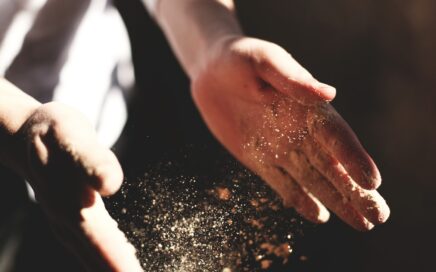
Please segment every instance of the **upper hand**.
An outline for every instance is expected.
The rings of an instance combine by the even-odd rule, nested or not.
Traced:
[[[222,144],[245,165],[263,178],[282,198],[285,206],[293,207],[303,216],[309,220],[318,223],[327,221],[330,215],[325,206],[335,213],[344,221],[359,230],[369,230],[376,224],[384,223],[389,215],[389,209],[384,200],[375,189],[380,185],[381,179],[377,167],[361,145],[353,132],[347,124],[327,101],[332,100],[335,95],[335,89],[316,80],[283,49],[275,44],[252,38],[230,37],[216,44],[210,51],[199,72],[192,78],[192,90],[194,99],[209,128]]]
[[[121,168],[114,154],[99,144],[93,128],[80,114],[57,103],[50,103],[41,106],[34,112],[17,133],[17,145],[26,147],[26,165],[24,169],[25,175],[35,192],[35,196],[45,212],[56,235],[83,263],[91,271],[142,271],[138,261],[135,256],[135,251],[106,210],[101,197],[112,194],[117,191],[121,184],[123,177]]]

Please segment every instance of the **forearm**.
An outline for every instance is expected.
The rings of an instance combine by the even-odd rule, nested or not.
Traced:
[[[16,134],[25,122],[40,105],[36,100],[21,91],[6,80],[0,77],[0,163],[8,167],[9,167],[23,175],[24,173],[24,165],[25,147],[18,144],[16,140]]]
[[[233,0],[159,0],[155,14],[156,20],[163,30],[173,49],[183,67],[192,80],[201,68],[202,61],[205,57],[209,48],[219,40],[225,37],[242,35],[242,31],[234,14],[234,9]]]

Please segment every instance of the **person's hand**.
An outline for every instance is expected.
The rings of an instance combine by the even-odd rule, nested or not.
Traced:
[[[123,177],[121,168],[114,154],[99,144],[93,128],[79,113],[57,103],[51,103],[40,106],[36,110],[18,131],[16,145],[21,146],[26,146],[25,156],[27,161],[24,169],[25,175],[35,192],[35,197],[45,211],[53,229],[60,241],[78,257],[89,271],[142,271],[138,261],[135,256],[135,250],[118,228],[116,223],[107,212],[101,197],[113,194],[120,187]]]
[[[229,37],[216,44],[210,51],[198,73],[192,77],[192,91],[194,100],[209,128],[222,144],[238,159],[249,168],[262,177],[282,198],[285,206],[294,207],[302,216],[311,221],[319,223],[328,221],[329,215],[328,208],[348,224],[359,230],[369,230],[375,225],[386,221],[390,212],[384,200],[375,189],[380,185],[381,179],[377,167],[361,145],[352,130],[327,101],[332,100],[335,95],[335,89],[316,80],[283,49],[275,44],[256,39],[240,37]]]

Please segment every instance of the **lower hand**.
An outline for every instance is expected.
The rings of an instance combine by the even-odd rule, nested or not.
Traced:
[[[117,191],[121,184],[123,177],[121,168],[114,154],[109,150],[101,146],[98,142],[93,128],[80,114],[57,103],[50,103],[39,107],[22,126],[17,135],[21,145],[27,147],[27,164],[25,168],[25,175],[35,192],[35,196],[47,215],[53,229],[58,238],[78,257],[89,271],[142,271],[138,261],[135,256],[135,251],[122,232],[118,229],[117,224],[110,216],[104,206],[101,195],[105,196],[110,195]]]

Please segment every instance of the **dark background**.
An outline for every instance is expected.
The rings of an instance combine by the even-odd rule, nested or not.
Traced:
[[[388,222],[368,233],[358,233],[335,219],[325,225],[309,230],[296,246],[297,253],[308,256],[308,262],[292,264],[286,271],[421,271],[434,269],[435,239],[434,232],[436,199],[434,195],[436,190],[433,154],[436,150],[436,127],[433,119],[436,115],[435,91],[436,75],[436,2],[431,0],[398,1],[390,0],[374,0],[354,1],[334,0],[328,1],[306,0],[281,1],[239,0],[237,4],[239,17],[246,34],[275,42],[284,47],[317,78],[336,87],[339,93],[333,104],[354,129],[362,142],[378,164],[383,177],[383,186],[379,189],[392,209],[392,215]],[[132,148],[122,160],[132,177],[141,174],[141,167],[147,159],[158,160],[164,156],[177,157],[181,147],[188,145],[196,147],[207,146],[208,155],[194,155],[197,148],[193,148],[192,157],[200,170],[206,158],[223,156],[219,146],[205,129],[190,99],[189,83],[173,56],[162,35],[151,19],[146,16],[138,1],[124,1],[116,2],[130,32],[136,70],[138,97],[132,105],[130,119],[124,135],[130,135],[129,144]]]
[[[276,271],[433,271],[436,239],[433,232],[436,221],[435,207],[436,177],[433,156],[436,152],[436,127],[433,118],[436,114],[436,0],[367,0],[357,1],[335,0],[326,1],[312,0],[238,0],[237,5],[239,18],[247,34],[277,43],[285,48],[318,79],[336,87],[339,93],[333,104],[356,132],[363,144],[376,161],[383,176],[382,195],[387,199],[392,211],[391,217],[387,223],[367,233],[356,232],[333,217],[329,223],[314,228],[310,226],[295,246],[295,254],[307,256],[308,260],[302,263],[296,258],[285,268]],[[226,153],[205,128],[190,98],[189,82],[174,57],[162,34],[138,0],[116,0],[116,4],[127,26],[131,40],[137,81],[136,92],[130,99],[129,119],[123,134],[115,149],[123,165],[127,179],[132,180],[143,175],[144,171],[160,161],[170,160],[180,162],[186,174],[212,174],[217,161],[230,159]],[[48,239],[50,235],[43,217],[36,208],[31,217],[23,215],[25,243],[18,257],[18,271],[30,271],[27,265],[31,265],[33,271],[58,271],[59,266],[65,271],[78,271],[72,260],[66,260],[60,246]],[[12,214],[11,206],[2,205],[1,210]],[[116,195],[108,204],[118,200]],[[42,246],[48,250],[39,250]]]

